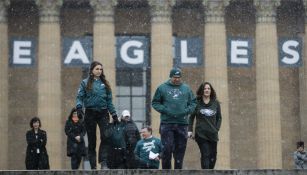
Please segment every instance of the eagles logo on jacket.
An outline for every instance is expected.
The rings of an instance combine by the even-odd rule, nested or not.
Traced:
[[[206,140],[214,141],[218,141],[218,132],[220,128],[222,119],[221,113],[220,104],[217,100],[212,100],[207,104],[206,104],[201,100],[199,100],[196,107],[194,112],[191,115],[189,121],[189,131],[193,131],[193,125],[195,117],[197,118],[196,122],[195,131],[195,135],[202,138]]]

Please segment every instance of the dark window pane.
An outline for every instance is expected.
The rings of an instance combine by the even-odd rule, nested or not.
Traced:
[[[116,75],[116,85],[119,86],[143,86],[143,70],[141,69],[118,69]]]

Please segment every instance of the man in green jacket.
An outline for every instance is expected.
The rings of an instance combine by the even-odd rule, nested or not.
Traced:
[[[188,119],[189,115],[193,112],[196,106],[196,100],[194,96],[192,91],[188,85],[181,82],[181,77],[182,73],[179,68],[173,68],[170,72],[170,79],[165,82],[158,87],[154,95],[152,102],[152,107],[160,113],[160,131],[161,139],[163,147],[162,166],[163,169],[171,169],[171,157],[173,156],[175,160],[175,169],[182,169],[182,165],[187,143],[188,125]]]
[[[135,156],[139,163],[139,164],[138,168],[143,169],[159,169],[159,163],[162,150],[162,145],[160,139],[156,138],[152,136],[152,128],[148,126],[147,127],[143,127],[141,130],[142,139],[137,142],[134,152]]]

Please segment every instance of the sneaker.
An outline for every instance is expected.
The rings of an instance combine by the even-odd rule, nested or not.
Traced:
[[[109,170],[108,166],[107,165],[106,161],[103,161],[99,164],[101,164],[101,169],[104,170]]]

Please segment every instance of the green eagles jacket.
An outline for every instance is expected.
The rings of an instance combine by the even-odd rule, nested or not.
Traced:
[[[82,81],[78,90],[78,92],[76,100],[76,106],[83,106],[86,108],[97,109],[95,110],[108,109],[111,115],[117,114],[116,113],[116,112],[112,102],[112,93],[108,91],[107,90],[104,83],[99,79],[93,81],[92,87],[92,91],[88,91],[87,92],[86,87],[88,81],[88,77]]]

